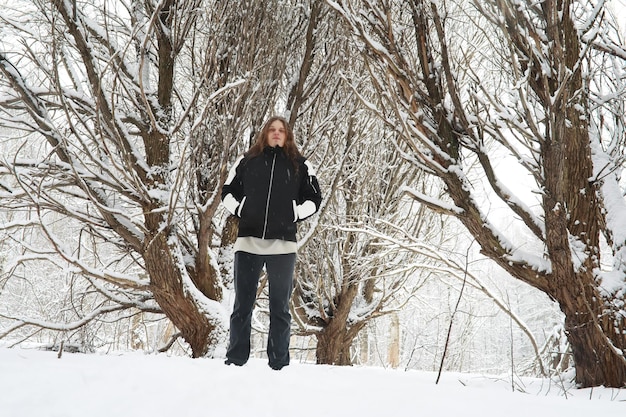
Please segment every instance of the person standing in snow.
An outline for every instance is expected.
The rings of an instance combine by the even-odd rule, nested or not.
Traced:
[[[256,296],[258,282],[264,266],[267,273],[269,286],[270,322],[267,349],[269,366],[277,371],[290,364],[289,347],[291,320],[289,304],[292,293],[297,244],[296,237],[297,223],[313,215],[318,211],[322,198],[314,168],[309,161],[300,154],[295,142],[293,133],[287,121],[283,117],[273,116],[265,123],[254,144],[246,153],[238,158],[230,170],[222,190],[222,203],[229,212],[239,218],[238,236],[234,248],[234,276],[235,298],[233,311],[230,318],[230,338],[225,363],[241,366],[248,361],[250,353],[251,318]]]

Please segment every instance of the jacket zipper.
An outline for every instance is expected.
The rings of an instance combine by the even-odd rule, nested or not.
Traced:
[[[273,159],[271,170],[267,199],[266,204],[265,216],[264,221],[264,226],[263,231],[262,238],[265,239],[266,232],[268,220],[269,207],[272,188],[273,179],[274,171],[275,166],[276,154],[274,154]]]

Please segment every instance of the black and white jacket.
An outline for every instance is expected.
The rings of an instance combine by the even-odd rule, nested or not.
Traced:
[[[227,210],[240,218],[238,237],[254,237],[264,239],[277,239],[296,242],[297,222],[315,214],[319,208],[322,198],[313,166],[303,157],[298,159],[298,170],[296,170],[281,147],[268,147],[259,155],[251,158],[242,156],[233,164],[222,190],[222,201]]]

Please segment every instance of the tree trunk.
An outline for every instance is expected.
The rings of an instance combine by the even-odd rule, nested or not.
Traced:
[[[165,314],[179,330],[183,338],[190,345],[194,359],[207,354],[210,346],[214,346],[217,341],[216,324],[212,322],[192,294],[184,288],[181,266],[176,264],[175,259],[167,243],[167,237],[165,233],[155,236],[149,240],[143,255],[147,271],[151,281],[151,289],[155,299]]]
[[[141,336],[143,326],[142,319],[143,313],[139,312],[132,316],[130,323],[130,348],[133,350],[143,350],[145,347],[144,339]]]
[[[345,330],[338,328],[340,326],[326,326],[321,332],[317,333],[317,341],[316,354],[317,364],[325,364],[345,366],[352,365],[351,354],[352,339],[347,340],[347,336]]]
[[[623,387],[626,380],[626,360],[620,351],[626,347],[624,340],[624,333],[617,335],[615,324],[620,321],[620,317],[607,314],[593,282],[584,282],[589,279],[583,274],[570,281],[578,282],[579,285],[563,285],[559,294],[559,303],[565,315],[565,330],[572,350],[576,373],[576,382],[581,387],[605,386],[610,387]],[[609,335],[615,335],[612,341]]]
[[[354,340],[364,326],[366,322],[360,322],[350,327],[346,321],[332,319],[320,332],[316,333],[317,340],[316,353],[316,360],[317,364],[325,364],[345,366],[352,366],[352,361],[351,349]]]
[[[361,321],[350,325],[348,322],[348,317],[352,307],[353,301],[358,291],[358,285],[354,284],[352,285],[348,284],[337,298],[332,317],[329,317],[325,325],[321,331],[316,334],[317,338],[316,358],[318,364],[348,365],[352,365],[351,354],[351,347],[354,339],[359,332],[364,327],[365,322]]]
[[[400,363],[400,323],[399,318],[397,313],[393,313],[390,317],[390,330],[388,352],[388,365],[395,369],[399,367]]]
[[[580,387],[600,386],[623,387],[626,382],[626,359],[623,354],[626,345],[623,331],[624,319],[606,306],[600,291],[597,272],[600,268],[600,229],[602,222],[598,189],[590,179],[594,177],[589,128],[588,99],[580,67],[580,55],[581,47],[576,28],[571,18],[571,1],[545,2],[542,7],[549,25],[546,31],[550,40],[553,75],[530,83],[541,98],[549,118],[545,141],[541,147],[545,176],[543,200],[546,228],[546,247],[553,269],[547,282],[548,293],[557,300],[565,316],[565,330],[572,349],[576,371],[576,381]],[[569,79],[563,77],[568,73]]]

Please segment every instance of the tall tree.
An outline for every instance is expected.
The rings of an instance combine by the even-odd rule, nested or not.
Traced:
[[[567,0],[462,2],[414,0],[399,2],[386,0],[328,1],[343,16],[363,48],[373,82],[380,94],[372,106],[378,108],[381,119],[398,132],[399,141],[411,149],[406,159],[443,184],[447,193],[443,199],[410,189],[411,197],[426,206],[459,219],[480,246],[482,252],[514,277],[546,293],[558,303],[565,316],[565,330],[572,350],[578,384],[584,387],[600,385],[619,387],[626,385],[626,317],[623,308],[626,291],[626,239],[624,235],[626,204],[619,181],[624,159],[624,113],[618,110],[619,98],[604,95],[593,83],[604,76],[616,84],[620,79],[607,73],[606,56],[624,60],[626,53],[608,39],[601,4],[593,8],[586,3]],[[531,245],[498,229],[480,202],[499,199],[534,237]],[[507,188],[506,172],[496,170],[494,162],[503,156],[529,175],[516,178],[516,188]],[[534,205],[515,196],[527,177],[538,197]],[[487,194],[481,194],[479,184],[469,180],[478,170]]]
[[[228,164],[254,130],[282,96],[280,86],[290,52],[300,33],[299,22],[277,12],[279,1],[245,1],[236,3],[197,0],[69,2],[57,1],[16,2],[2,14],[2,27],[16,46],[0,54],[1,75],[0,125],[12,132],[12,151],[1,160],[1,206],[12,213],[12,221],[3,223],[2,229],[21,249],[21,255],[11,260],[7,280],[22,268],[39,265],[65,272],[99,295],[99,303],[81,310],[68,322],[41,319],[18,313],[3,315],[9,323],[0,336],[28,327],[67,331],[78,329],[91,321],[116,312],[151,312],[165,315],[173,323],[196,357],[208,354],[224,339],[225,315],[221,303],[223,288],[217,249],[221,231],[217,216],[220,191]],[[25,233],[44,239],[36,244]]]

